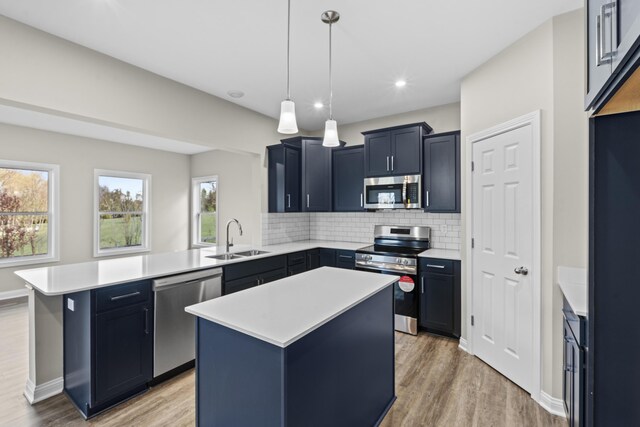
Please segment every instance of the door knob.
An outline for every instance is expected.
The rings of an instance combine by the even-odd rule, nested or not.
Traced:
[[[525,267],[521,266],[514,269],[514,271],[516,274],[525,275],[525,277],[528,273],[528,269]]]

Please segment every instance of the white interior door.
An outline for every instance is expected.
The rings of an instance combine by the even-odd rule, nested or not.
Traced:
[[[533,213],[533,149],[532,124],[523,126],[473,143],[473,217],[472,282],[473,302],[472,313],[474,317],[473,338],[475,354],[522,388],[531,393],[533,378],[533,290],[532,283],[534,218]]]

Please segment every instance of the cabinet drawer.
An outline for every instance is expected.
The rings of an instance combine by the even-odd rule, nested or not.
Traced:
[[[422,272],[429,272],[443,274],[453,274],[453,269],[454,261],[450,260],[436,259],[427,258],[420,260],[420,265]]]
[[[95,290],[96,306],[96,311],[101,312],[144,302],[150,300],[151,288],[149,281],[140,281],[119,285],[112,286],[102,289]]]
[[[306,264],[306,252],[304,251],[300,251],[302,252],[297,252],[290,254],[287,255],[287,262],[289,266],[296,266],[302,264]]]
[[[285,268],[287,264],[286,255],[282,255],[245,261],[229,265],[224,267],[224,281],[234,280],[259,274],[281,268]]]
[[[340,268],[351,269],[355,269],[355,252],[346,250],[336,250],[336,267]]]

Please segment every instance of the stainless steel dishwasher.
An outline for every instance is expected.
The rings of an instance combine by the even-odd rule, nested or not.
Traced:
[[[155,301],[154,322],[154,378],[195,359],[195,317],[185,312],[185,307],[221,296],[222,292],[222,269],[217,268],[161,278],[153,281],[153,288]]]

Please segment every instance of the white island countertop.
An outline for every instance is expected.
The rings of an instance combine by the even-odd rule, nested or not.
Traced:
[[[581,316],[588,316],[588,302],[587,273],[585,268],[575,268],[559,266],[558,269],[558,284],[566,299],[576,315]]]
[[[240,262],[317,248],[330,248],[348,250],[354,250],[367,245],[364,243],[309,240],[268,246],[254,245],[239,245],[232,247],[230,252],[239,252],[251,249],[257,249],[269,252],[261,255],[229,260],[217,260],[209,257],[226,252],[224,247],[215,247],[127,257],[53,266],[16,271],[15,273],[36,290],[47,296],[61,295],[135,281],[155,278],[217,267]]]
[[[190,306],[185,309],[189,313],[283,348],[289,345],[398,280],[397,276],[328,267],[323,267],[229,295]]]

